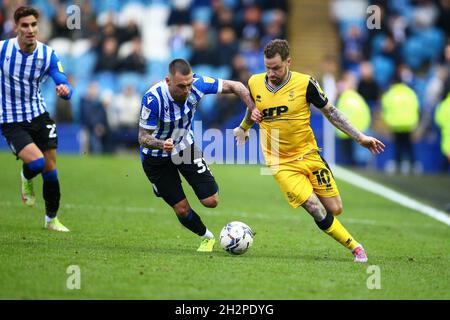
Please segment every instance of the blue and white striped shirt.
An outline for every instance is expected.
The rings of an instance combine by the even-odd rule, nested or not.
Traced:
[[[205,94],[216,94],[222,92],[222,80],[193,74],[194,80],[191,91],[183,105],[176,103],[171,96],[169,90],[167,83],[164,81],[159,82],[150,88],[145,94],[142,99],[139,125],[143,128],[154,131],[152,135],[157,139],[164,140],[172,138],[174,142],[174,148],[171,155],[177,154],[180,151],[185,149],[194,142],[194,136],[191,126],[194,115],[199,102]],[[162,150],[143,148],[141,145],[141,153],[148,155],[160,157],[166,157],[170,155]]]
[[[30,121],[34,118],[46,112],[46,105],[40,91],[40,83],[44,82],[50,75],[57,85],[62,84],[66,84],[70,90],[70,94],[63,99],[70,99],[73,90],[70,86],[64,73],[60,62],[52,48],[38,41],[35,50],[28,54],[23,53],[20,49],[17,38],[13,38],[6,40],[0,41],[0,75],[1,79],[0,92],[1,110],[0,123],[14,123],[26,121]]]

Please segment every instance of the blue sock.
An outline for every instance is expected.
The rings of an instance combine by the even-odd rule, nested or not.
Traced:
[[[23,176],[28,180],[32,179],[33,178],[40,173],[41,173],[44,168],[45,164],[45,158],[43,157],[38,159],[37,159],[26,164],[24,162],[23,167]]]

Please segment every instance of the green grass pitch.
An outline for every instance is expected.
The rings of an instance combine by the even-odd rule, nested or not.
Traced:
[[[187,183],[183,182],[188,199],[205,223],[217,236],[224,224],[233,220],[240,220],[250,225],[256,233],[253,247],[243,256],[230,256],[217,243],[213,253],[203,254],[195,251],[201,239],[182,228],[171,209],[161,200],[155,197],[141,167],[138,157],[79,157],[59,155],[58,165],[62,196],[59,219],[72,230],[66,234],[43,230],[44,218],[41,177],[35,179],[37,205],[32,209],[22,205],[19,192],[20,163],[10,153],[0,152],[0,209],[0,299],[324,299],[450,299],[450,229],[447,225],[339,181],[338,185],[344,202],[344,213],[340,219],[354,237],[365,246],[369,257],[369,264],[356,264],[348,251],[318,229],[304,209],[291,209],[285,201],[273,177],[260,175],[260,166],[216,165],[211,166],[220,188],[220,205],[214,209],[202,208]],[[81,289],[67,289],[67,268],[72,265],[79,266]],[[381,289],[368,289],[367,282],[373,274],[367,271],[372,264],[379,267]]]

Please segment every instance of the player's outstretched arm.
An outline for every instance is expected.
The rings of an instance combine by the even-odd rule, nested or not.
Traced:
[[[164,140],[157,139],[151,134],[155,131],[154,130],[150,130],[140,127],[139,126],[139,130],[138,139],[139,143],[142,147],[150,149],[161,149],[167,152],[171,152],[173,150],[174,144],[173,146],[173,141],[171,138]]]
[[[255,122],[260,122],[262,119],[262,117],[258,109],[257,109],[248,89],[241,82],[228,80],[223,80],[222,93],[233,93],[241,98],[241,100],[245,103],[247,107],[245,116],[241,123],[238,127],[234,128],[233,133],[236,138],[237,145],[241,145],[245,144],[249,137],[249,130]]]
[[[253,99],[252,99],[249,91],[242,82],[227,80],[222,80],[222,89],[221,93],[228,94],[228,93],[232,93],[239,97],[246,105],[248,109],[252,111],[256,108]]]
[[[366,135],[360,131],[348,120],[344,114],[331,104],[327,102],[327,105],[319,109],[325,116],[335,127],[339,129],[345,133],[364,147],[368,149],[374,155],[379,154],[384,151],[385,146],[382,142],[375,138],[370,136]]]

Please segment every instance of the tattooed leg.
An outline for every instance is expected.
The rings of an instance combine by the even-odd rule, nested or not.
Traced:
[[[326,218],[327,213],[326,209],[320,201],[316,194],[313,192],[306,202],[302,204],[302,207],[313,217],[315,221],[321,221]]]

